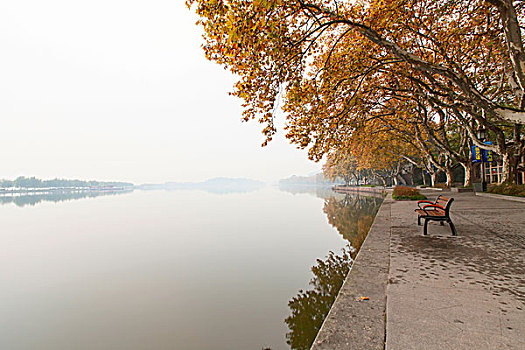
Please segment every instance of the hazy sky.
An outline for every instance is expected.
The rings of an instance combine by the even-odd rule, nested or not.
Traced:
[[[184,5],[184,0],[96,0],[86,1],[56,0],[18,0],[0,2],[0,116],[2,135],[0,143],[0,178],[13,178],[20,175],[48,178],[54,177],[130,181],[137,183],[200,180],[216,176],[248,177],[271,181],[295,174],[304,175],[320,169],[320,165],[307,160],[306,152],[297,150],[285,140],[282,131],[268,147],[262,148],[261,126],[255,122],[241,123],[240,100],[227,95],[234,81],[230,73],[203,57],[200,30],[195,24],[196,18]]]

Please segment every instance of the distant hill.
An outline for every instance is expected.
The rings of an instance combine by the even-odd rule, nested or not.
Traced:
[[[234,178],[218,177],[216,178],[209,179],[203,182],[167,182],[163,184],[145,184],[137,186],[137,188],[145,190],[155,189],[176,190],[203,190],[214,193],[225,193],[248,192],[262,188],[267,185],[263,182],[255,180],[243,178]]]

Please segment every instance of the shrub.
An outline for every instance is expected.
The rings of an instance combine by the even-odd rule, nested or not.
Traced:
[[[490,185],[486,192],[497,194],[501,194],[505,195],[525,197],[525,185],[519,185],[508,183],[503,183],[501,184],[494,184]]]
[[[425,196],[420,193],[418,189],[413,188],[405,186],[396,186],[393,191],[392,197],[396,200],[421,200],[426,199],[426,196]]]

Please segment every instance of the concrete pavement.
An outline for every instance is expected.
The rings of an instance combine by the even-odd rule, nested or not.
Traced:
[[[450,212],[458,232],[458,237],[451,236],[449,225],[441,226],[435,222],[429,222],[429,236],[422,236],[422,227],[416,224],[415,202],[386,199],[338,297],[314,344],[313,349],[480,349],[525,349],[525,203],[475,196],[471,193],[441,193],[456,198]],[[439,194],[430,191],[426,194],[431,200]],[[370,300],[362,301],[359,296],[368,296]]]

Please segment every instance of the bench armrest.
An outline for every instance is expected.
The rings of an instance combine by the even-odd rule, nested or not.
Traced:
[[[435,208],[440,209],[444,211],[446,209],[442,206],[437,204],[430,204],[423,206],[422,210],[423,209],[424,210],[428,208]]]
[[[422,209],[422,208],[421,204],[425,204],[423,203],[430,204],[434,204],[436,203],[428,200],[421,200],[417,202],[419,208]]]

